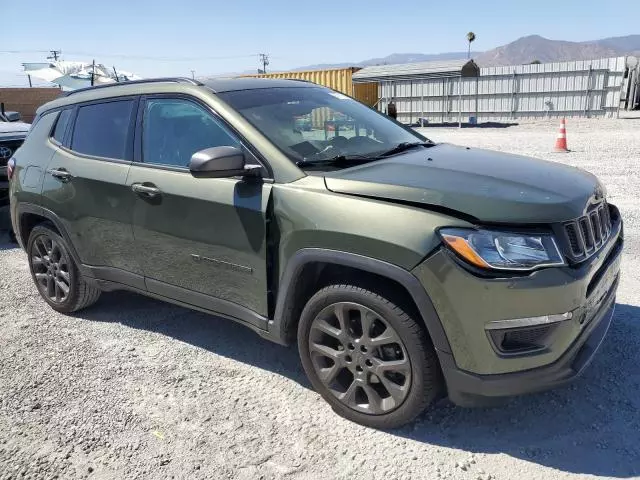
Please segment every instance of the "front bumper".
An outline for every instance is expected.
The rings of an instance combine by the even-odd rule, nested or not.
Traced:
[[[506,278],[485,278],[468,271],[443,247],[413,271],[429,294],[446,335],[449,348],[436,347],[451,399],[458,404],[478,404],[481,398],[509,396],[547,389],[571,380],[580,374],[589,363],[603,339],[611,322],[618,283],[623,241],[622,236],[622,222],[619,217],[610,238],[597,254],[582,264],[570,267],[542,269],[529,275]],[[543,347],[535,351],[508,354],[498,348],[487,327],[493,321],[562,314],[571,312],[571,318],[557,323],[547,336]]]
[[[617,282],[599,311],[572,346],[555,362],[549,365],[529,370],[510,373],[493,375],[477,375],[458,369],[451,354],[443,354],[439,356],[444,375],[446,379],[449,397],[454,403],[463,406],[472,406],[485,404],[488,397],[502,397],[518,395],[546,390],[570,382],[579,376],[590,363],[605,337],[611,323],[615,306],[615,290]]]

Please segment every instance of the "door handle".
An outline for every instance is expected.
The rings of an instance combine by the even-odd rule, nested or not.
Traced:
[[[135,183],[131,185],[131,188],[135,193],[149,197],[153,197],[159,195],[161,191],[157,187],[143,184],[139,183]]]
[[[72,177],[72,176],[66,169],[62,168],[57,168],[59,169],[48,169],[47,172],[49,174],[55,178],[63,182],[68,182]]]

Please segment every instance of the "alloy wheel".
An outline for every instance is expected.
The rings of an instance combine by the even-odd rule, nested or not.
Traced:
[[[58,304],[62,303],[68,298],[71,286],[70,279],[70,268],[69,257],[63,246],[54,239],[44,234],[37,237],[34,241],[30,257],[33,274],[38,288],[42,295],[49,299],[50,301]]]
[[[386,320],[369,308],[359,304],[347,302],[339,302],[324,308],[312,322],[309,337],[309,350],[314,369],[320,380],[339,401],[356,411],[377,415],[389,413],[399,407],[408,395],[411,384],[411,365],[406,349],[399,335]]]

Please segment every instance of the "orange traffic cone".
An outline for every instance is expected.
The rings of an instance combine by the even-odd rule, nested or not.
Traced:
[[[566,128],[566,122],[565,118],[562,118],[558,135],[556,140],[555,147],[555,152],[569,152],[567,147]]]

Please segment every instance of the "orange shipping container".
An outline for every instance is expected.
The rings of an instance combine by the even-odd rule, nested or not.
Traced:
[[[370,106],[374,106],[378,99],[378,83],[353,84],[352,79],[353,73],[361,69],[358,67],[350,67],[349,68],[322,70],[300,71],[277,72],[264,74],[246,75],[252,77],[269,78],[296,79],[309,81],[324,86],[328,87],[357,99],[357,100]]]

